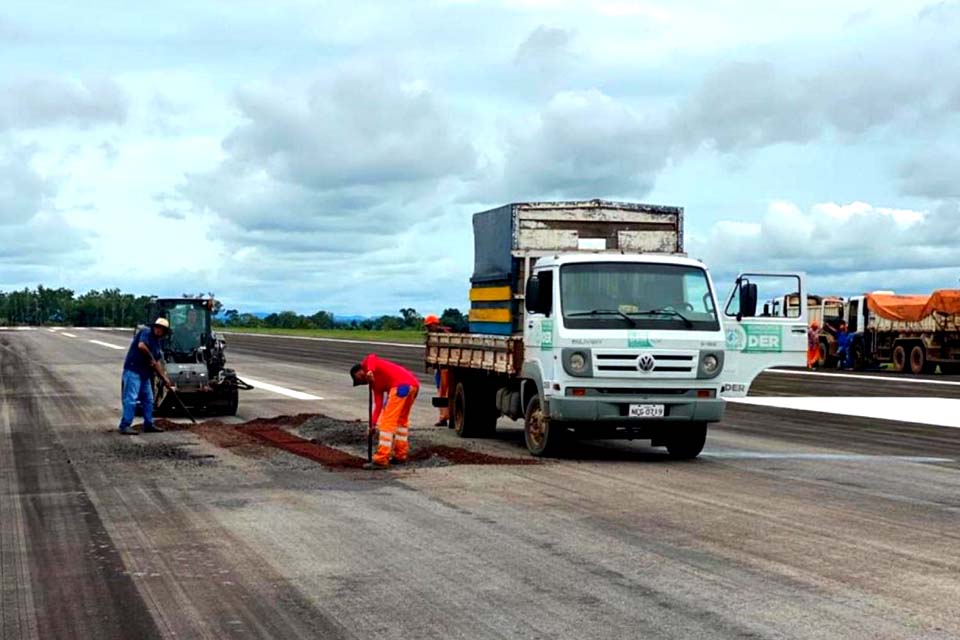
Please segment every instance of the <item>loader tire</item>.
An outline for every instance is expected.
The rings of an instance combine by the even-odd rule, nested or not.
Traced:
[[[225,394],[224,409],[224,415],[229,416],[234,416],[237,414],[239,403],[239,389],[235,386],[230,386]]]

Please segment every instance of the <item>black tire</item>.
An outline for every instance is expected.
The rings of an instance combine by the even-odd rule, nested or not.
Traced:
[[[679,460],[688,460],[696,458],[702,451],[705,444],[707,429],[707,423],[694,423],[683,426],[672,427],[668,437],[666,447],[672,459]]]
[[[836,367],[836,357],[830,354],[830,343],[825,339],[821,339],[819,343],[819,357],[817,363],[817,367],[820,369],[831,368]]]
[[[917,344],[910,351],[910,372],[916,375],[933,373],[935,369],[936,365],[932,365],[927,359],[924,346]]]
[[[537,393],[528,401],[524,416],[524,432],[526,446],[532,455],[538,457],[557,457],[562,453],[566,440],[566,430],[552,423],[543,416],[540,398]]]
[[[907,349],[901,344],[897,344],[893,349],[892,360],[894,370],[900,373],[906,372],[909,364]]]
[[[236,386],[230,385],[224,394],[225,395],[223,415],[230,416],[234,416],[237,414],[239,403],[239,391]]]
[[[488,437],[495,434],[498,415],[496,410],[494,394],[487,385],[477,382],[460,381],[456,384],[452,400],[451,415],[454,430],[460,437],[469,438]]]

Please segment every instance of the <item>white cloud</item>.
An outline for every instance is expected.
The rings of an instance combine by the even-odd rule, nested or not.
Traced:
[[[960,272],[960,205],[943,205],[928,211],[920,211],[879,207],[860,202],[846,204],[828,203],[816,204],[806,211],[789,202],[778,201],[770,204],[767,213],[759,224],[747,224],[730,221],[717,222],[704,234],[693,237],[688,245],[690,253],[705,260],[712,269],[725,277],[742,270],[760,269],[804,271],[811,274],[813,290],[827,288],[826,293],[846,293],[857,290],[884,289],[903,289],[905,285],[913,286],[922,279],[916,274],[930,271],[926,288],[955,285]]]

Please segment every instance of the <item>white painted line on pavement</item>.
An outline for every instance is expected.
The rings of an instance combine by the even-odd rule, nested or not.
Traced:
[[[48,328],[47,331],[53,333],[55,333],[60,330],[56,328]]]
[[[866,461],[870,462],[877,461],[887,462],[892,461],[929,463],[946,462],[952,462],[953,458],[947,458],[916,456],[877,455],[851,454],[799,453],[760,452],[752,451],[723,451],[721,452],[703,452],[700,457],[705,457],[721,459],[767,459],[776,460],[787,459],[825,461]]]
[[[757,406],[886,420],[945,427],[960,428],[960,399],[929,397],[808,397],[786,396],[751,396],[744,398],[728,398],[727,402]]]
[[[330,338],[303,336],[292,336],[276,334],[265,334],[241,332],[226,332],[225,330],[224,335],[231,335],[268,338],[275,338],[327,342],[340,343],[398,347],[416,349],[424,349],[424,344],[398,343],[392,342],[372,341]]]
[[[894,376],[854,374],[791,370],[775,369],[769,369],[764,372],[784,375],[807,376],[814,376],[840,378],[870,380],[876,380],[902,383],[954,386],[960,386],[960,382],[945,380],[935,380]]]
[[[125,347],[109,343],[91,339],[89,342],[95,344],[105,347],[117,350],[123,350]]]
[[[241,379],[255,388],[300,400],[323,400],[323,398],[318,396],[303,392],[290,389],[276,385],[251,379],[245,376]]]
[[[77,336],[74,334],[67,332],[63,331],[65,332],[62,332],[58,335],[61,335],[72,338],[76,338]]]

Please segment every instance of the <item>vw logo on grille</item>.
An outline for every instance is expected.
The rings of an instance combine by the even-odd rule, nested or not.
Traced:
[[[638,367],[640,371],[645,372],[651,372],[654,368],[656,364],[654,357],[648,354],[645,354],[639,358],[638,363]]]

